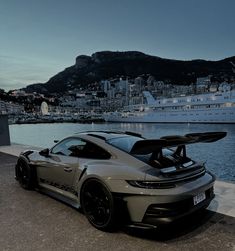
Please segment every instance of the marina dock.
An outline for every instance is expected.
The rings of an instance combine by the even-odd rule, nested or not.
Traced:
[[[0,234],[1,235],[0,242],[1,250],[145,250],[208,250],[235,250],[235,202],[234,198],[235,190],[235,184],[220,181],[216,181],[215,186],[215,192],[216,196],[209,208],[203,214],[195,215],[173,226],[169,229],[158,230],[154,232],[137,231],[124,228],[112,233],[105,233],[97,230],[88,223],[84,215],[76,210],[46,195],[33,191],[27,191],[21,188],[14,178],[14,167],[19,154],[22,150],[33,147],[13,144],[12,146],[0,146],[0,179],[1,185],[0,196],[1,210],[0,219],[1,223]]]

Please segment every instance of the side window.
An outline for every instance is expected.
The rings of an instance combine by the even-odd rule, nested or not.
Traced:
[[[112,156],[109,153],[97,145],[94,144],[88,141],[82,152],[80,157],[86,158],[97,159],[108,159]]]
[[[111,157],[109,153],[100,147],[90,142],[80,139],[70,138],[63,141],[54,147],[51,152],[54,154],[76,157],[84,158],[99,159],[108,159]]]
[[[61,142],[53,148],[51,152],[54,154],[56,154],[68,156],[73,156],[77,157],[78,153],[78,151],[82,151],[86,144],[86,142],[80,139],[70,138]]]

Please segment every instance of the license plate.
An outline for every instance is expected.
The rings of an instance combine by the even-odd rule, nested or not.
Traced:
[[[204,192],[200,193],[193,197],[194,206],[195,205],[196,205],[205,200],[206,198],[206,196]]]

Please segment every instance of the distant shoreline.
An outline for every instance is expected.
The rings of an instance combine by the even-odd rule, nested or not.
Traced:
[[[103,119],[84,119],[78,120],[75,119],[71,120],[35,120],[21,121],[9,122],[9,125],[20,124],[38,124],[55,123],[80,123],[84,124],[97,123],[103,123],[106,121]]]

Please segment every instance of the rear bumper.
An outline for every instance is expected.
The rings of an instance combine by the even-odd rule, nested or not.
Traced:
[[[126,206],[128,214],[129,222],[133,225],[156,226],[162,225],[170,223],[201,209],[202,208],[206,208],[214,197],[214,193],[213,188],[215,177],[209,173],[207,173],[199,178],[195,180],[185,183],[175,188],[167,189],[145,189],[139,189],[139,193],[131,194],[121,194],[120,197]],[[194,206],[194,198],[198,196],[203,193],[207,196],[200,202]]]
[[[191,214],[203,208],[204,208],[208,207],[215,195],[214,194],[213,187],[212,187],[205,191],[206,197],[206,199],[196,205],[194,205],[193,201],[193,197],[191,198],[176,202],[172,203],[158,204],[151,204],[147,209],[143,219],[141,223],[155,226],[167,224],[171,223],[183,217]]]
[[[127,227],[135,229],[149,230],[153,230],[158,228],[159,227],[167,226],[172,223],[177,222],[177,220],[183,219],[199,211],[200,209],[207,208],[214,197],[213,187],[212,187],[206,191],[206,199],[195,206],[193,204],[193,198],[182,201],[176,202],[178,203],[155,204],[150,205],[147,210],[143,219],[142,222],[131,222],[131,223],[127,225]]]

